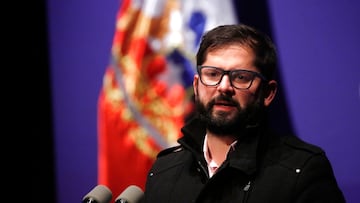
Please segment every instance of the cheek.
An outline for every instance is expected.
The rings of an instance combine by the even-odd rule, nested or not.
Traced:
[[[237,98],[235,98],[238,102],[240,104],[241,108],[245,108],[251,104],[255,103],[257,101],[258,95],[256,92],[253,92],[249,90],[248,91],[240,92],[235,96]]]
[[[251,87],[242,95],[242,97],[245,103],[249,104],[253,103],[258,102],[261,96],[261,92],[260,81],[255,80]]]
[[[210,88],[205,86],[201,84],[198,84],[197,88],[195,88],[196,94],[195,92],[196,98],[196,99],[205,105],[215,97],[216,93],[216,88]]]
[[[204,101],[203,102],[207,100],[207,95],[209,95],[205,92],[208,91],[203,87],[200,85],[199,85],[196,90],[197,92],[197,97],[200,101]]]

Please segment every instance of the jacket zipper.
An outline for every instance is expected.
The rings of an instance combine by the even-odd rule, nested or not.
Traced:
[[[250,180],[244,188],[243,187],[244,195],[242,203],[246,203],[248,200],[249,194],[250,192],[251,182]]]
[[[206,167],[202,165],[201,161],[198,160],[198,164],[201,169],[204,173],[204,175],[205,173],[208,179],[209,177],[208,173],[207,168],[204,168]]]

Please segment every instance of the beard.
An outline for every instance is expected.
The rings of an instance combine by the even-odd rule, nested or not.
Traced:
[[[207,130],[211,132],[220,136],[232,135],[237,137],[244,133],[248,127],[259,126],[265,116],[265,107],[262,101],[262,95],[261,93],[257,100],[242,109],[240,104],[229,96],[225,95],[221,95],[213,99],[206,105],[197,97],[195,99],[195,104],[200,120],[206,124]],[[217,101],[225,101],[236,107],[236,112],[214,112],[213,107]]]

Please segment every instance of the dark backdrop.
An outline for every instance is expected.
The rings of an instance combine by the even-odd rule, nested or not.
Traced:
[[[102,77],[108,62],[114,28],[115,18],[119,1],[83,0],[40,0],[27,5],[22,20],[18,22],[23,31],[21,37],[25,39],[26,51],[21,52],[24,56],[29,56],[25,62],[19,57],[15,61],[21,63],[25,84],[21,86],[31,93],[22,104],[26,103],[25,129],[15,129],[31,137],[32,146],[30,155],[33,199],[39,202],[55,202],[60,203],[79,202],[84,195],[97,184],[97,134],[96,123],[97,97],[102,84]],[[349,203],[355,203],[359,201],[360,178],[357,174],[360,168],[359,153],[360,87],[360,68],[358,63],[360,27],[358,10],[360,4],[357,0],[341,1],[318,1],[306,0],[297,2],[291,1],[284,2],[255,0],[256,1],[235,1],[240,21],[252,24],[269,33],[278,45],[281,70],[277,73],[282,85],[277,103],[278,119],[274,125],[285,131],[292,131],[302,138],[324,148],[333,164],[335,173]],[[24,29],[23,25],[31,25]],[[30,136],[27,129],[31,129]]]

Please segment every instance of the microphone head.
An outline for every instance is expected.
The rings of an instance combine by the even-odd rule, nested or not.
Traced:
[[[125,189],[115,200],[115,203],[140,203],[141,199],[142,199],[144,194],[141,188],[137,186],[133,185],[131,185]]]
[[[97,185],[97,186],[93,188],[90,192],[83,197],[82,202],[83,203],[108,203],[110,202],[112,198],[112,194],[111,190],[107,187],[103,185]]]

